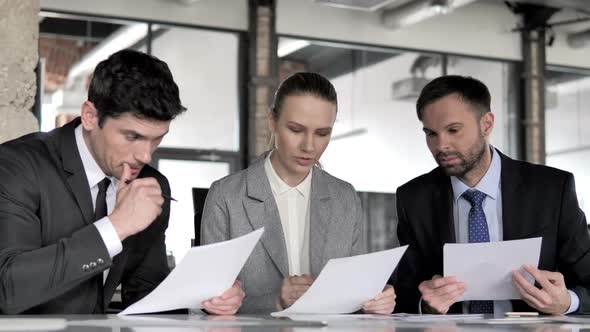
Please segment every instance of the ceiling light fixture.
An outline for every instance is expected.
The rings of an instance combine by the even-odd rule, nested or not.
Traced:
[[[347,9],[359,10],[371,12],[382,8],[398,0],[314,0],[314,2],[325,5],[335,7]]]
[[[280,38],[277,50],[277,54],[279,58],[283,57],[297,51],[310,45],[309,41],[305,40],[286,38]]]
[[[428,19],[435,16],[449,13],[454,9],[475,1],[476,0],[416,0],[394,8],[384,10],[382,14],[382,21],[384,26],[394,29],[411,25]]]
[[[143,23],[139,23],[123,27],[119,29],[105,39],[89,52],[82,57],[77,63],[73,65],[68,74],[68,80],[69,80],[87,71],[93,70],[97,64],[119,50],[127,48],[131,46],[147,36],[148,28],[148,24]]]

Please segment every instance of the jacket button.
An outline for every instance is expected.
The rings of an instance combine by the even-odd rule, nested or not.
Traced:
[[[84,264],[83,266],[82,264],[82,270],[85,272],[89,270],[90,268],[88,264]]]
[[[90,261],[89,266],[91,269],[95,269],[97,266],[96,262],[91,262]]]
[[[104,264],[105,262],[103,259],[99,258],[98,258],[96,262],[100,265]]]

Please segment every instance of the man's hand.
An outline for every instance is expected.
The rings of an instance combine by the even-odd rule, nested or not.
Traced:
[[[420,283],[419,288],[422,295],[422,302],[423,308],[426,313],[442,314],[446,314],[451,306],[462,296],[466,289],[466,285],[464,283],[457,281],[455,277],[451,276],[447,277],[443,277],[439,275],[435,275],[431,280],[427,280]]]
[[[396,295],[393,286],[389,285],[386,285],[383,291],[374,298],[364,303],[362,309],[364,313],[371,314],[380,314],[387,315],[392,313],[395,307],[396,302],[395,301]]]
[[[116,204],[109,218],[121,241],[128,237],[137,233],[145,229],[160,215],[164,201],[159,184],[155,178],[147,178],[135,179],[127,184],[125,180],[131,179],[131,171],[129,165],[123,164],[123,172],[118,187]]]
[[[312,277],[308,275],[304,275],[300,276],[293,276],[283,279],[279,301],[280,305],[282,309],[286,309],[299,299],[309,288],[314,281]]]
[[[513,282],[519,292],[522,299],[530,306],[543,313],[557,315],[565,313],[569,308],[571,303],[571,299],[566,287],[562,273],[540,270],[531,265],[524,265],[523,269],[533,277],[541,287],[540,289],[525,279],[521,272],[517,271],[513,271],[512,276]]]
[[[203,309],[207,311],[208,313],[218,315],[233,315],[237,312],[240,307],[245,296],[244,292],[241,288],[241,284],[237,279],[231,288],[227,290],[220,296],[212,298],[202,303]]]

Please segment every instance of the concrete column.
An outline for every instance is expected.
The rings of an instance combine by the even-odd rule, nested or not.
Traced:
[[[546,45],[545,34],[548,21],[559,9],[539,5],[518,3],[510,6],[515,13],[522,16],[522,24],[520,28],[523,62],[522,84],[524,95],[524,111],[522,115],[522,126],[524,146],[524,157],[526,161],[539,164],[545,164],[546,155],[545,146],[545,89]]]
[[[523,122],[525,137],[525,157],[527,161],[538,164],[545,164],[546,155],[545,146],[545,79],[544,74],[546,62],[545,61],[545,30],[542,28],[536,29],[526,30],[522,32],[522,45],[524,68],[523,78],[524,82],[525,104],[525,112]]]
[[[27,133],[39,130],[38,123],[32,112],[37,89],[35,69],[38,61],[39,12],[40,8],[39,0],[0,0],[0,139],[0,143],[20,136]]]
[[[272,102],[274,92],[277,86],[278,68],[277,45],[277,38],[275,30],[275,0],[249,0],[250,19],[249,28],[249,56],[250,62],[249,66],[248,121],[248,158],[250,162],[256,157],[269,148],[270,132],[267,123],[267,119],[269,108]]]

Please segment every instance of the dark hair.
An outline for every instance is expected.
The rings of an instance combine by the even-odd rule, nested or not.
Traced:
[[[328,79],[318,73],[308,72],[299,72],[290,76],[282,82],[275,93],[273,103],[270,110],[275,121],[279,118],[282,106],[286,97],[290,96],[311,95],[315,96],[332,103],[337,106],[337,94],[335,88]]]
[[[153,56],[134,50],[126,49],[113,54],[107,59],[99,63],[95,68],[88,92],[88,100],[92,102],[97,110],[100,126],[102,126],[107,117],[115,118],[125,113],[131,113],[139,118],[143,118],[164,121],[170,121],[187,109],[180,103],[179,90],[166,63]]]
[[[491,97],[487,87],[480,81],[474,78],[470,77],[456,75],[440,76],[428,83],[422,90],[416,104],[417,113],[419,120],[422,120],[422,113],[425,107],[442,98],[452,94],[457,94],[463,101],[472,105],[477,111],[479,116],[491,111]]]

